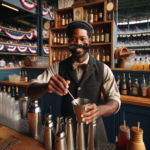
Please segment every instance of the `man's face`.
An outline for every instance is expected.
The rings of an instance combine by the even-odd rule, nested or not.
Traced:
[[[88,51],[90,47],[89,47],[91,43],[91,39],[88,37],[87,30],[78,28],[76,29],[75,29],[71,32],[69,40],[70,50],[72,53],[73,57],[77,58],[81,58],[85,56],[85,55]]]

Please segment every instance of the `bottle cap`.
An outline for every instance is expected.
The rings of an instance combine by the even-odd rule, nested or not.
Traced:
[[[59,116],[58,118],[57,116],[57,122],[60,123],[64,122],[64,117],[63,116]]]
[[[68,116],[65,120],[66,123],[69,124],[73,123],[73,118],[70,116]]]
[[[38,100],[32,100],[31,103],[32,106],[36,105],[37,107],[38,105]]]
[[[45,120],[47,121],[52,120],[52,114],[51,113],[47,113],[46,115],[45,113]]]

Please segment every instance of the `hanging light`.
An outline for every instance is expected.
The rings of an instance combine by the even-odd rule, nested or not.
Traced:
[[[18,9],[13,7],[3,3],[2,2],[2,6],[4,6],[13,10],[18,11],[20,10]]]

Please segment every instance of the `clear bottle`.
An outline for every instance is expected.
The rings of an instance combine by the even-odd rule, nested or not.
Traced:
[[[63,13],[61,21],[61,27],[64,27],[65,25],[65,18]]]
[[[100,41],[99,29],[98,31],[97,29],[96,39],[96,43],[99,43]]]
[[[138,69],[138,65],[137,58],[135,58],[135,60],[133,64],[133,69],[137,70]]]
[[[140,60],[138,64],[138,69],[141,70],[143,69],[143,65],[142,58],[140,58]]]
[[[104,35],[103,30],[102,28],[100,38],[100,42],[102,42],[103,44],[104,40]]]
[[[102,59],[101,59],[104,64],[106,60],[105,57],[105,50],[103,49]]]
[[[85,21],[88,22],[88,12],[86,8],[85,17]]]
[[[110,42],[109,39],[110,35],[108,31],[108,27],[107,30],[107,32],[105,34],[105,42]]]
[[[147,83],[146,85],[144,74],[143,75],[143,83],[141,85],[141,96],[143,97],[147,97]]]
[[[65,32],[64,37],[64,45],[67,45],[68,43],[67,37]]]
[[[92,8],[89,16],[89,23],[93,23],[93,10]]]
[[[63,33],[61,33],[60,41],[60,45],[63,45],[64,43]]]
[[[59,27],[61,27],[61,21],[62,23],[61,19],[61,15],[59,15],[57,23],[58,28]]]
[[[101,22],[103,21],[103,14],[102,7],[100,7],[100,9],[98,17],[98,21]]]
[[[56,58],[55,49],[53,52],[53,63],[57,62]]]
[[[69,22],[68,14],[66,14],[65,22],[65,26],[68,26]]]
[[[149,70],[149,66],[148,57],[145,57],[144,68],[144,70]]]
[[[95,43],[95,34],[93,29],[92,38],[92,43]]]
[[[127,94],[130,95],[132,95],[132,86],[130,74],[129,72],[128,85]]]
[[[96,59],[100,61],[99,49],[97,49],[96,58]]]
[[[57,45],[57,40],[56,33],[54,31],[53,43],[53,45]]]
[[[60,45],[60,37],[58,32],[57,39],[57,45]]]
[[[98,18],[97,7],[95,10],[94,19],[94,23],[97,22],[98,22]]]
[[[139,88],[138,79],[135,79],[135,83],[132,84],[132,95],[134,96],[138,96],[139,94]]]
[[[70,12],[69,21],[69,25],[72,21],[72,16]]]
[[[147,87],[147,97],[150,98],[150,75],[149,77],[149,85]]]
[[[125,78],[125,72],[123,75],[123,81],[121,87],[121,94],[123,95],[127,95],[127,88]]]

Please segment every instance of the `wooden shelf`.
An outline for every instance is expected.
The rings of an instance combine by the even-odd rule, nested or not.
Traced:
[[[108,20],[110,21],[105,21],[93,23],[90,24],[93,26],[100,25],[112,23],[112,20]]]
[[[34,66],[36,67],[30,66],[24,66],[21,68],[29,68],[42,69],[46,69],[50,66],[44,67],[38,67]]]
[[[67,29],[67,26],[63,27],[51,28],[51,32],[52,31],[58,30]]]
[[[137,70],[131,69],[117,68],[113,68],[112,70],[116,70],[125,71],[137,71],[142,72],[140,71],[150,72],[150,68],[149,70],[143,70],[145,69],[141,70]]]
[[[68,45],[52,45],[51,48],[62,48],[60,47],[64,48],[62,47],[68,47]]]
[[[4,80],[6,81],[0,81],[0,84],[7,85],[15,86],[22,87],[27,87],[28,85],[28,81],[27,83],[23,82],[9,82],[9,80]]]
[[[1,67],[0,70],[9,69],[18,69],[23,67]]]

